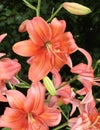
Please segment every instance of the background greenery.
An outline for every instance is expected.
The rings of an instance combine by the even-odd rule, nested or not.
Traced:
[[[50,17],[52,10],[56,10],[62,2],[71,1],[77,2],[84,5],[88,7],[92,10],[92,13],[88,15],[84,16],[78,16],[70,14],[66,11],[63,9],[61,10],[57,16],[58,19],[65,19],[67,23],[67,26],[66,31],[71,31],[74,36],[75,40],[78,45],[79,46],[89,51],[93,58],[93,65],[95,64],[98,59],[100,59],[100,0],[95,1],[93,0],[47,0],[42,0],[41,12],[41,16],[46,20]],[[22,21],[26,20],[27,19],[31,19],[35,16],[35,12],[26,6],[22,0],[1,0],[0,3],[0,34],[5,33],[9,34],[7,36],[0,45],[0,52],[4,52],[8,55],[5,55],[11,58],[18,58],[19,61],[22,65],[22,70],[20,74],[23,79],[27,79],[27,70],[28,66],[26,63],[26,59],[28,58],[21,57],[15,54],[12,50],[12,45],[17,42],[28,38],[28,35],[25,33],[20,33],[18,32],[18,28]],[[76,53],[72,55],[73,62],[76,64],[77,63],[81,61],[85,60],[82,55],[78,52],[76,52]],[[68,76],[65,74],[67,74],[65,70],[67,68],[63,67],[62,71],[61,69],[61,73],[64,77]],[[37,5],[37,0],[28,0],[31,4],[36,5]],[[100,76],[100,66],[97,71],[97,72]],[[97,89],[93,90],[96,91],[97,91]]]

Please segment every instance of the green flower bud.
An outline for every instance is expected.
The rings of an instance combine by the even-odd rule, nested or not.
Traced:
[[[73,2],[64,2],[63,5],[64,10],[65,9],[72,14],[79,15],[84,15],[88,14],[92,12],[91,9],[90,9],[87,7],[77,3]]]
[[[56,95],[56,90],[53,83],[50,79],[49,77],[45,76],[43,79],[44,86],[45,86],[48,91],[52,96]]]

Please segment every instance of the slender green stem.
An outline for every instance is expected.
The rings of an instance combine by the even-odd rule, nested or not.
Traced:
[[[100,63],[100,58],[96,63],[94,68],[94,72],[97,68],[97,67]]]
[[[64,83],[55,90],[57,90],[65,86],[66,85],[71,83],[75,81],[76,79],[77,81],[77,76],[75,76],[67,82]]]
[[[37,16],[40,16],[40,12],[41,0],[38,0],[37,11]]]
[[[18,75],[17,73],[16,77],[18,80],[24,84],[26,84],[24,85],[28,87],[26,88],[30,88],[30,84],[23,80],[18,76]],[[16,84],[16,86],[17,86],[17,85]]]
[[[65,123],[62,123],[64,124],[57,126],[59,127],[54,128],[53,130],[59,130],[64,127],[68,125],[66,121]]]
[[[78,76],[74,76],[73,78],[66,82],[56,88],[56,90],[58,90],[66,85],[67,85],[75,81],[75,79],[76,81]],[[47,91],[46,96],[50,94],[48,93]]]
[[[11,89],[15,90],[16,89],[15,86],[13,86],[8,80],[7,84],[8,83]]]
[[[63,111],[59,105],[58,107],[61,111],[63,116],[64,116],[67,121],[68,119],[68,118]]]
[[[36,7],[30,4],[27,0],[23,0],[23,1],[27,6],[33,10],[35,10],[36,12],[37,8]]]
[[[58,12],[62,9],[63,5],[62,3],[59,7],[51,16],[51,17],[46,21],[49,22],[58,14]]]

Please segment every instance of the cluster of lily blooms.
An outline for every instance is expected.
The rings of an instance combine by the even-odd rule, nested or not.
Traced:
[[[21,70],[21,66],[17,59],[3,58],[4,53],[0,53],[0,101],[3,102],[8,102],[9,106],[4,109],[4,114],[0,116],[0,127],[4,127],[9,128],[12,130],[49,130],[49,127],[54,127],[60,124],[62,117],[61,109],[59,111],[59,106],[63,104],[67,105],[71,103],[72,109],[70,113],[70,118],[66,122],[71,130],[100,130],[100,114],[96,107],[96,102],[93,96],[92,91],[92,86],[100,86],[100,78],[94,78],[94,71],[92,67],[92,57],[87,51],[82,48],[78,47],[75,41],[71,32],[66,32],[66,24],[65,20],[58,20],[55,16],[49,24],[41,17],[35,17],[31,20],[26,20],[20,25],[19,30],[21,32],[27,32],[29,36],[29,39],[18,42],[13,45],[12,50],[17,54],[22,56],[29,57],[27,62],[30,66],[28,72],[28,78],[31,82],[30,86],[27,90],[27,95],[25,95],[17,89],[7,89],[6,84],[9,83],[16,88],[20,82],[16,77],[16,74]],[[62,78],[59,72],[64,65],[69,66],[71,74],[76,74],[76,78],[83,86],[83,88],[75,92],[71,86],[70,83],[66,83],[66,81],[62,81]],[[76,51],[80,51],[87,59],[87,63],[80,63],[74,66],[70,55]],[[76,117],[72,116],[76,110],[76,107],[79,111],[79,115]],[[76,94],[83,96],[82,100],[76,99]],[[0,37],[0,42],[2,41],[7,34],[2,34]],[[51,72],[53,79],[50,79],[47,75]],[[47,90],[51,92],[47,97]]]

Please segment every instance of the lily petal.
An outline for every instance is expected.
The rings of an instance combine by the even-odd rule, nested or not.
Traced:
[[[42,79],[44,75],[45,76],[48,74],[52,67],[51,60],[49,56],[44,53],[38,56],[39,57],[34,58],[33,62],[32,62],[30,67],[29,70],[29,76],[28,74],[29,79],[33,81],[34,82],[36,82]]]
[[[29,20],[25,20],[24,23],[23,21],[19,27],[18,31],[21,32],[25,32],[26,30],[26,25],[28,21]]]
[[[0,53],[0,58],[5,55],[7,54],[5,53]]]
[[[57,20],[57,18],[55,18],[51,21],[50,26],[52,30],[53,38],[58,37],[59,37],[59,34],[60,36],[62,32],[63,34],[66,28],[66,24],[64,20]]]
[[[92,64],[92,57],[91,56],[85,49],[81,48],[78,47],[78,50],[82,53],[83,53],[87,60],[88,64],[88,66],[91,66]]]
[[[51,39],[52,34],[51,30],[49,26],[45,21],[45,20],[40,17],[35,17],[27,23],[26,27],[28,32],[31,39],[34,43],[35,44],[39,46],[43,46],[45,42],[46,42],[50,41]],[[48,41],[47,40],[48,38]]]
[[[55,126],[59,124],[61,120],[61,115],[60,111],[55,108],[46,108],[46,109],[42,115],[39,116],[45,121],[48,126]]]
[[[59,73],[56,69],[54,69],[51,71],[53,75],[53,80],[55,88],[58,88],[56,87],[60,86],[61,82],[61,77]]]
[[[64,50],[68,53],[66,54],[71,54],[75,52],[76,50],[77,52],[78,47],[76,43],[75,42],[75,41],[71,32],[65,32],[62,38],[62,43],[63,43],[61,48],[63,49],[61,50]]]
[[[21,68],[20,64],[18,63],[16,59],[12,60],[8,58],[2,58],[4,59],[0,60],[0,79],[6,80],[10,80],[17,72],[18,74],[18,72]]]
[[[0,43],[7,35],[7,33],[0,35]]]
[[[31,124],[32,123],[28,124],[28,130],[49,130],[49,128],[46,123],[42,120],[37,118],[38,119],[33,121],[35,122]],[[25,128],[25,130],[26,130],[26,129]]]
[[[28,91],[27,96],[24,107],[26,112],[30,112],[30,111],[34,110],[35,114],[40,114],[42,112],[44,105],[45,93],[45,89],[43,85],[39,82],[37,83],[33,83],[31,87]]]
[[[25,100],[25,96],[20,92],[16,90],[8,90],[6,93],[7,98],[10,106],[13,108],[23,109],[24,104]]]
[[[3,96],[1,90],[0,91],[0,101],[4,102],[8,102],[7,101],[6,97]]]
[[[81,102],[83,104],[85,104],[91,102],[93,99],[92,92],[90,92],[92,91],[88,92]]]
[[[26,118],[22,111],[18,110],[19,109],[15,109],[9,108],[8,107],[5,109],[4,116],[3,114],[0,118],[0,127],[5,127],[15,129],[19,129],[24,128],[24,127],[27,123],[26,124],[26,119],[24,118]]]
[[[24,56],[29,57],[34,55],[38,52],[39,48],[35,45],[33,43],[31,40],[25,40],[23,41],[18,42],[12,47],[14,48],[12,48],[14,52],[22,56]]]

